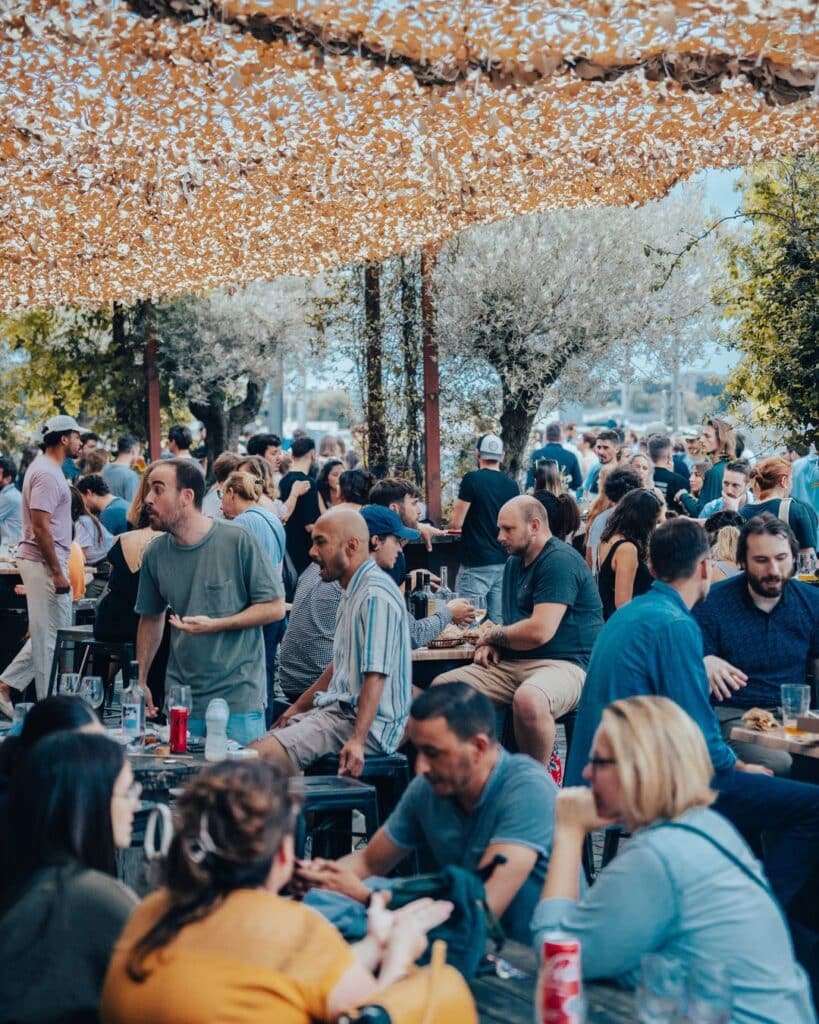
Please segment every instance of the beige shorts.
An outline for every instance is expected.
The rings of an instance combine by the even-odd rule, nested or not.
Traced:
[[[322,708],[315,708],[292,717],[286,726],[270,734],[281,744],[298,770],[303,771],[320,758],[329,754],[338,755],[344,745],[352,736],[357,716],[356,711],[348,702],[331,704]],[[382,747],[370,734],[365,744],[365,754],[384,754]]]
[[[554,718],[559,718],[577,708],[585,678],[585,671],[574,663],[547,659],[510,660],[501,660],[500,665],[487,667],[473,665],[445,673],[435,678],[433,684],[462,681],[484,694],[496,705],[510,705],[518,688],[525,686],[535,689],[543,695]]]

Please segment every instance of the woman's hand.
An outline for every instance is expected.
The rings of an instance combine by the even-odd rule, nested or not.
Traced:
[[[448,919],[454,907],[451,902],[424,898],[413,902],[390,915],[392,926],[386,945],[379,977],[380,984],[386,986],[407,974],[415,961],[424,953],[428,944],[428,933]],[[370,904],[375,903],[375,896]]]
[[[583,836],[590,832],[598,830],[614,823],[612,819],[605,819],[600,816],[597,811],[593,793],[587,786],[563,788],[558,794],[556,801],[556,824],[558,831],[574,832]]]

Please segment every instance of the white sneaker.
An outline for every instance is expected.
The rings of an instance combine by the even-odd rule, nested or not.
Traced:
[[[5,715],[8,719],[13,719],[14,715],[14,707],[11,701],[7,699],[0,694],[0,714]]]

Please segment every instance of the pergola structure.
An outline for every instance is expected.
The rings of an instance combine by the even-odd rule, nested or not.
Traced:
[[[599,0],[571,5],[555,0],[421,0],[405,5],[390,0],[224,0],[113,0],[5,0],[0,19],[0,310],[70,304],[128,303],[289,274],[308,274],[436,245],[470,225],[552,208],[645,203],[703,167],[733,166],[815,145],[819,134],[819,7],[814,0]]]

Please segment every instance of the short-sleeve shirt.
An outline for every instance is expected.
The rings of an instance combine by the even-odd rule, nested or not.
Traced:
[[[526,651],[503,650],[503,658],[512,660],[547,659],[567,661],[586,668],[594,642],[603,625],[601,598],[593,576],[581,555],[569,545],[552,536],[540,553],[527,567],[519,556],[510,557],[506,564],[503,582],[503,621],[507,625],[531,618],[535,605],[549,603],[566,605],[566,609],[555,634],[547,643]]]
[[[505,843],[517,844],[537,851],[537,858],[530,874],[506,911],[501,922],[509,935],[518,941],[529,942],[529,921],[540,894],[552,846],[556,785],[542,766],[526,755],[509,753],[500,747],[498,760],[475,807],[468,814],[452,797],[438,797],[425,777],[416,776],[385,823],[385,830],[393,843],[405,850],[416,850],[429,854],[438,868],[454,865],[471,870],[477,869],[489,845]]]
[[[83,550],[88,565],[93,566],[106,559],[109,551],[114,541],[112,534],[100,522],[99,526],[88,514],[79,516],[75,526],[75,539]]]
[[[279,495],[282,501],[286,502],[292,489],[293,484],[298,481],[306,481],[310,483],[310,490],[299,497],[292,513],[285,524],[285,530],[287,542],[287,550],[299,575],[310,563],[309,550],[311,546],[311,537],[306,527],[313,524],[319,517],[320,511],[318,500],[318,492],[314,481],[305,473],[298,471],[291,471],[284,475],[279,484]]]
[[[508,555],[497,539],[498,532],[497,519],[500,508],[509,500],[519,494],[518,484],[502,471],[484,469],[469,472],[462,478],[458,495],[458,499],[470,503],[463,525],[461,539],[461,563],[466,566],[478,566],[504,564]]]
[[[45,561],[34,535],[31,520],[31,510],[46,512],[50,515],[50,529],[59,562],[65,567],[69,557],[72,533],[70,489],[60,466],[44,453],[40,453],[33,461],[25,474],[22,493],[22,515],[23,537],[17,551],[17,557],[25,560],[41,562]]]
[[[117,536],[129,530],[129,524],[127,518],[129,507],[128,503],[122,498],[115,497],[99,515],[100,521],[113,536]]]
[[[4,543],[15,544],[20,541],[22,533],[22,496],[15,484],[11,484],[0,490],[0,538]]]
[[[685,478],[679,474],[671,471],[664,467],[654,467],[653,476],[654,487],[662,494],[669,508],[679,513],[684,511],[682,505],[676,501],[676,495],[682,490],[687,490],[689,485]]]
[[[282,583],[255,538],[248,532],[223,521],[213,521],[211,530],[195,545],[180,545],[168,533],[152,542],[146,549],[141,569],[136,611],[139,615],[159,615],[168,607],[179,616],[205,615],[216,619],[237,614],[251,605],[272,601],[284,596]],[[203,634],[190,634],[172,628],[166,686],[185,684],[192,686],[193,717],[202,717],[210,700],[215,697],[225,698],[232,714],[259,711],[263,706],[266,683],[264,647],[261,626]]]
[[[139,485],[139,475],[128,466],[116,463],[110,463],[102,469],[102,476],[112,493],[129,503],[133,501]]]
[[[206,916],[185,926],[160,950],[146,956],[147,977],[138,983],[131,978],[126,967],[131,950],[168,909],[168,895],[164,889],[150,895],[136,910],[115,947],[101,1000],[101,1018],[109,1024],[178,1024],[209,1024],[217,1020],[240,1024],[263,1021],[279,1024],[309,1024],[332,1019],[327,1006],[332,992],[356,961],[353,951],[334,927],[311,908],[261,889],[239,889],[232,892]]]
[[[412,671],[411,644],[406,606],[395,582],[369,558],[356,571],[342,595],[337,614],[333,653],[333,675],[327,690],[316,695],[315,703],[317,707],[344,700],[357,708],[365,674],[376,673],[386,676],[381,699],[369,733],[387,754],[394,752],[402,738],[412,697],[411,688]]]
[[[788,524],[796,537],[800,549],[817,547],[817,526],[815,514],[812,508],[793,498],[790,502],[788,514]],[[782,503],[782,499],[774,498],[759,503],[747,504],[740,510],[740,515],[747,520],[766,513],[779,517]]]
[[[336,618],[343,591],[338,581],[324,582],[321,578],[318,564],[312,563],[299,577],[287,626],[279,651],[279,677],[283,692],[291,700],[295,700],[317,679],[332,660]]]
[[[252,506],[237,516],[232,522],[248,530],[254,535],[268,556],[272,565],[280,569],[284,556],[286,541],[285,532],[280,520],[271,512],[259,506]]]

